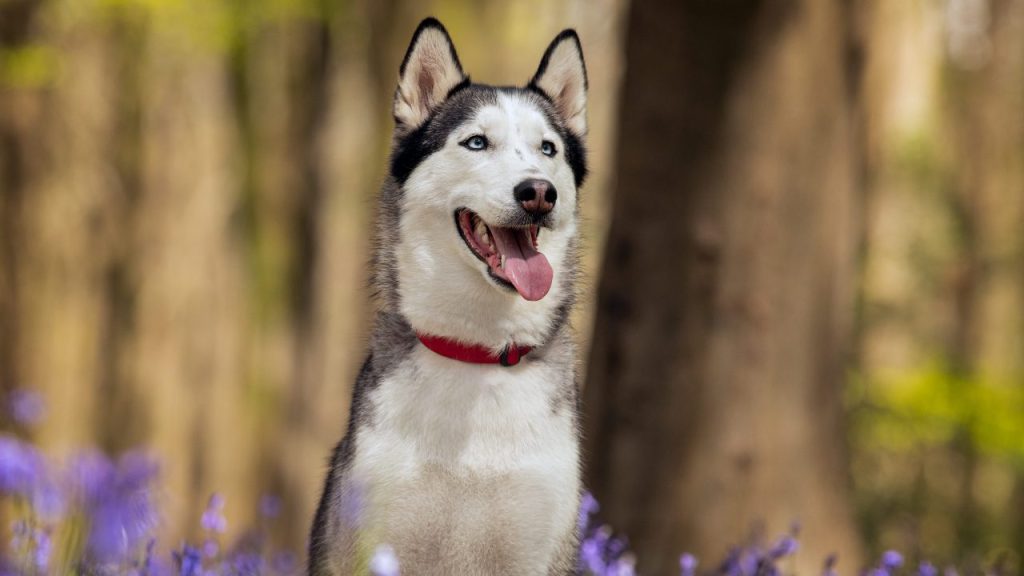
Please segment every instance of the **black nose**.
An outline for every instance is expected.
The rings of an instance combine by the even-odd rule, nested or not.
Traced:
[[[538,179],[527,179],[515,186],[514,191],[514,197],[528,213],[541,216],[550,213],[554,208],[557,197],[557,192],[552,183],[546,180]]]

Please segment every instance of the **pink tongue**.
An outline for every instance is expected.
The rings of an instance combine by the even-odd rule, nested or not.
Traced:
[[[552,282],[553,271],[546,257],[534,249],[527,229],[491,227],[490,230],[496,242],[499,253],[505,256],[504,273],[523,298],[529,301],[538,301],[548,293]]]

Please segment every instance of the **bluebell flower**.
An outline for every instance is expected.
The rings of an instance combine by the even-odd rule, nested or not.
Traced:
[[[613,560],[608,566],[603,576],[636,576],[635,561],[630,557],[624,557]]]
[[[115,465],[104,455],[95,451],[88,451],[77,454],[73,457],[67,467],[66,474],[71,490],[76,498],[85,502],[92,502],[100,499],[109,488],[116,474]]]
[[[283,551],[275,553],[271,560],[271,569],[273,573],[282,576],[290,575],[295,573],[297,562],[294,554],[287,551]]]
[[[45,461],[35,448],[11,437],[0,437],[0,492],[22,496],[30,496],[33,489],[45,477]]]
[[[158,473],[156,462],[140,454],[130,453],[122,457],[113,469],[101,465],[80,467],[76,470],[85,475],[79,477],[86,500],[82,503],[90,519],[90,529],[86,544],[88,554],[101,563],[122,562],[136,553],[143,542],[147,541],[157,522],[157,515],[151,487]],[[106,483],[97,483],[106,476]],[[94,460],[91,464],[101,464]]]
[[[597,501],[589,491],[584,491],[580,502],[578,520],[578,529],[580,534],[584,533],[589,525],[590,517],[598,512],[600,507]]]
[[[369,564],[369,569],[372,576],[399,576],[400,572],[399,570],[400,566],[396,555],[393,549],[387,545],[380,545],[376,550]]]
[[[146,546],[145,553],[138,571],[140,576],[163,576],[167,571],[164,566],[157,557],[156,553],[156,542],[155,538],[150,538]]]
[[[10,415],[15,422],[23,426],[29,427],[37,425],[45,418],[46,408],[45,403],[42,397],[38,392],[27,389],[19,389],[11,392],[8,397],[8,406]]]
[[[30,537],[31,529],[25,519],[18,519],[13,522],[11,526],[11,538],[9,543],[10,549],[17,551],[22,549],[28,546],[30,542]]]
[[[719,573],[725,576],[742,576],[743,572],[741,566],[741,551],[735,548],[729,551],[719,568]]]
[[[202,553],[204,557],[209,558],[215,558],[219,552],[219,545],[215,540],[211,539],[206,539],[203,544],[202,549]]]
[[[47,573],[52,553],[52,540],[49,533],[44,530],[35,530],[34,539],[33,563],[37,571],[41,573]]]
[[[260,514],[263,518],[270,519],[274,519],[279,516],[281,507],[281,501],[277,496],[270,494],[264,494],[260,500]]]
[[[623,537],[613,537],[608,539],[605,549],[605,555],[610,559],[615,559],[620,557],[628,548],[628,541]]]
[[[203,576],[202,558],[199,550],[186,544],[181,551],[175,551],[173,555],[178,565],[178,576]]]
[[[65,513],[67,506],[66,496],[57,480],[48,473],[38,480],[32,491],[31,498],[33,510],[40,519],[51,523],[59,520]]]
[[[264,573],[264,562],[263,558],[259,553],[252,551],[245,551],[234,554],[231,559],[232,573],[238,576],[259,576]]]
[[[201,524],[204,530],[218,534],[226,532],[227,527],[227,521],[223,514],[223,510],[225,502],[224,497],[218,493],[213,493],[210,498],[201,519]]]
[[[7,558],[0,556],[0,576],[23,576],[23,571],[17,567]]]
[[[794,554],[799,550],[799,542],[793,536],[785,536],[768,552],[768,556],[772,559],[777,559]]]
[[[930,563],[925,561],[919,564],[917,572],[918,576],[938,576],[938,571],[935,566]]]
[[[680,568],[680,576],[695,576],[696,570],[699,563],[696,557],[689,553],[685,553],[680,556],[679,562]]]
[[[884,552],[881,559],[881,567],[886,571],[891,573],[901,567],[904,562],[903,556],[899,553],[893,550],[889,550]]]
[[[594,574],[603,574],[607,567],[607,560],[605,554],[611,535],[610,529],[606,527],[602,527],[594,532],[583,540],[580,546],[579,555],[579,559],[582,570],[590,572]]]
[[[752,546],[742,552],[740,559],[740,565],[742,574],[749,576],[762,573],[762,565],[769,567],[770,563],[769,559],[763,555],[761,550],[757,546]]]

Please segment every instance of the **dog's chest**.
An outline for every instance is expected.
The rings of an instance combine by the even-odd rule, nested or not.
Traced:
[[[539,569],[574,526],[579,486],[578,443],[572,404],[559,400],[572,372],[538,362],[524,362],[512,368],[462,364],[418,348],[409,359],[385,378],[370,396],[372,421],[360,428],[351,479],[362,484],[367,500],[364,521],[378,539],[386,540],[407,557],[433,554],[441,545],[454,566],[503,566],[513,573]]]

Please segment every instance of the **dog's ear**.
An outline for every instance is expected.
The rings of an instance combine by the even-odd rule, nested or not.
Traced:
[[[462,69],[452,41],[442,24],[434,18],[427,18],[421,22],[414,34],[400,68],[400,77],[394,100],[394,117],[399,129],[412,130],[420,126],[437,106],[444,101],[452,89],[468,80]]]
[[[574,29],[563,30],[554,40],[545,51],[538,69],[530,83],[530,87],[541,91],[551,99],[556,109],[565,121],[569,129],[580,136],[586,135],[586,109],[587,75],[580,40]]]

